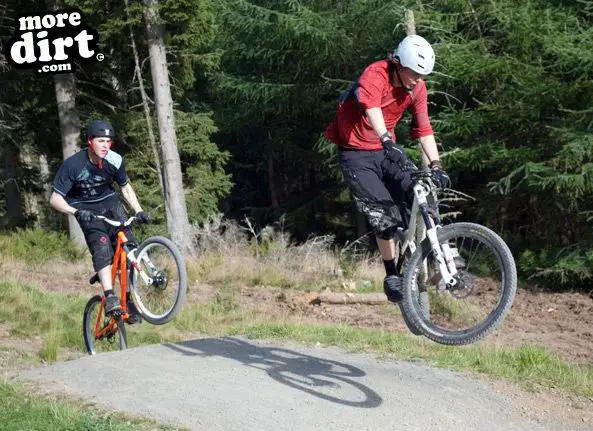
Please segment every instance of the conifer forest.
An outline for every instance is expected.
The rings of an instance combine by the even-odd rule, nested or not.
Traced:
[[[216,213],[240,221],[247,219],[255,230],[280,223],[294,241],[303,241],[314,235],[333,235],[337,243],[353,242],[364,232],[336,160],[336,147],[320,135],[335,114],[339,94],[349,87],[367,65],[386,56],[407,33],[405,14],[413,13],[415,32],[430,41],[436,53],[435,72],[426,78],[429,95],[429,112],[443,164],[457,193],[442,208],[450,219],[474,221],[492,228],[504,238],[514,253],[520,277],[557,289],[590,289],[593,267],[593,0],[445,0],[439,1],[337,0],[5,0],[0,5],[0,41],[4,44],[15,36],[19,16],[76,7],[84,14],[85,24],[97,32],[102,61],[79,62],[71,73],[45,74],[14,68],[0,50],[0,232],[37,228],[68,233],[68,219],[48,206],[53,178],[63,159],[85,145],[84,126],[92,118],[108,119],[118,133],[112,149],[124,156],[129,179],[153,223],[149,228],[183,241],[188,227],[205,222]],[[420,159],[419,146],[409,138],[411,117],[408,112],[396,128],[397,140],[414,160]],[[160,120],[166,106],[172,107],[174,132],[165,130]],[[178,207],[169,204],[169,199],[183,203]]]

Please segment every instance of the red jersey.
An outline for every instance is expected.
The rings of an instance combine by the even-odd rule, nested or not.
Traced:
[[[382,149],[382,145],[365,112],[366,109],[377,107],[381,108],[387,130],[392,131],[406,109],[410,109],[414,117],[413,127],[411,131],[411,138],[413,139],[434,134],[428,117],[427,98],[427,89],[424,80],[419,80],[413,92],[408,92],[402,87],[395,87],[391,84],[388,59],[371,63],[363,72],[358,81],[358,86],[355,92],[355,97],[350,97],[339,105],[337,114],[332,122],[323,133],[325,137],[343,148],[363,150],[377,150]]]

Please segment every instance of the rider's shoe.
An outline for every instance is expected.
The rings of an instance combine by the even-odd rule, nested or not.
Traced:
[[[389,275],[384,278],[384,291],[389,301],[395,303],[399,303],[403,298],[402,289],[403,291],[403,277],[394,275]]]
[[[139,311],[135,305],[133,301],[134,300],[129,299],[126,304],[127,311],[128,315],[127,323],[132,324],[142,323],[142,317]]]
[[[105,301],[105,313],[106,315],[121,309],[121,306],[119,298],[114,294],[110,294],[106,296]]]

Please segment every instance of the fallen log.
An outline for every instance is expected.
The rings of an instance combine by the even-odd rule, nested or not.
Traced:
[[[339,292],[322,292],[310,299],[310,304],[319,304],[323,303],[332,304],[360,304],[375,305],[387,303],[387,297],[382,293],[361,293]]]

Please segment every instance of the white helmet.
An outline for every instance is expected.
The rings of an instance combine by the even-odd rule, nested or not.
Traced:
[[[430,44],[423,37],[416,35],[409,35],[403,39],[395,50],[393,54],[394,57],[398,57],[401,65],[411,69],[415,72],[422,75],[428,75],[433,71],[435,60],[435,56],[434,51]]]

